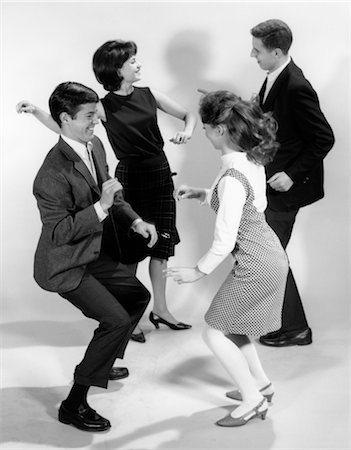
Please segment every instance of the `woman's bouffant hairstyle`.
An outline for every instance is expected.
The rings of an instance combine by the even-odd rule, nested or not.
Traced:
[[[68,113],[70,117],[74,118],[82,105],[90,103],[99,103],[99,98],[97,93],[93,90],[80,83],[74,82],[63,82],[56,87],[49,99],[49,107],[51,115],[57,124],[61,127],[62,121],[61,123],[60,114],[64,112]]]
[[[128,59],[137,53],[137,45],[132,41],[112,40],[105,43],[97,49],[93,57],[93,70],[98,82],[103,85],[104,89],[110,92],[118,90],[120,88],[123,78],[118,73],[118,71]]]
[[[251,34],[253,37],[261,39],[263,44],[267,49],[272,50],[279,48],[282,50],[283,54],[287,54],[290,48],[293,39],[291,30],[288,25],[284,22],[278,19],[271,19],[264,22],[260,23],[251,29]]]
[[[238,146],[247,154],[247,158],[256,164],[265,165],[272,161],[276,153],[279,146],[276,140],[277,123],[270,112],[264,113],[260,107],[257,98],[250,101],[245,101],[230,91],[221,90],[207,93],[200,101],[200,107],[199,112],[203,123],[211,126],[224,125],[226,126],[230,138],[233,143]]]

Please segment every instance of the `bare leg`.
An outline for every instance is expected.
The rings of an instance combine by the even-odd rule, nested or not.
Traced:
[[[161,317],[167,321],[173,324],[177,324],[179,322],[170,312],[167,305],[166,300],[166,279],[163,274],[163,270],[167,268],[167,261],[162,259],[151,257],[149,265],[149,272],[153,290],[153,299],[154,303],[153,308],[153,313]]]
[[[233,380],[238,386],[242,394],[243,402],[231,413],[232,417],[239,417],[254,408],[263,398],[257,387],[255,380],[251,374],[247,360],[235,342],[235,335],[231,335],[230,339],[220,331],[207,326],[206,325],[203,335],[205,342],[229,374]]]

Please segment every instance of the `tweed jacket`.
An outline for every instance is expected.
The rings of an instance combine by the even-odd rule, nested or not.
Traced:
[[[95,135],[92,140],[93,148],[92,153],[99,183],[95,182],[86,165],[74,150],[60,137],[58,142],[47,155],[36,176],[33,187],[33,193],[36,198],[42,222],[42,228],[34,259],[34,277],[37,283],[45,290],[62,293],[75,289],[79,284],[89,263],[97,259],[100,253],[103,242],[109,247],[110,253],[117,262],[119,258],[118,241],[115,231],[117,224],[128,230],[135,219],[139,217],[124,200],[121,191],[116,194],[114,204],[110,209],[108,218],[100,223],[93,204],[101,198],[101,186],[109,177],[105,151],[100,140]]]

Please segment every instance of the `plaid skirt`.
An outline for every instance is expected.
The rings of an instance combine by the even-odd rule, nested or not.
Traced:
[[[180,241],[176,226],[176,207],[173,195],[174,187],[172,176],[168,162],[164,154],[152,160],[124,161],[119,162],[116,169],[116,176],[122,185],[125,199],[143,220],[155,225],[158,233],[158,240],[152,248],[147,247],[147,240],[136,233],[129,233],[118,227],[118,234],[121,251],[121,262],[125,264],[136,263],[149,256],[167,260],[174,255],[174,248]]]

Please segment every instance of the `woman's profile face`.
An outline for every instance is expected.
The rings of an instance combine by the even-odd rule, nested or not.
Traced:
[[[206,138],[211,142],[215,149],[216,149],[220,148],[218,146],[221,135],[219,132],[219,127],[217,126],[213,126],[209,124],[203,124],[203,130],[204,128]]]
[[[128,83],[133,83],[140,80],[141,78],[141,69],[142,65],[137,61],[136,55],[132,55],[123,65],[118,71],[119,75],[124,79],[122,80]]]

